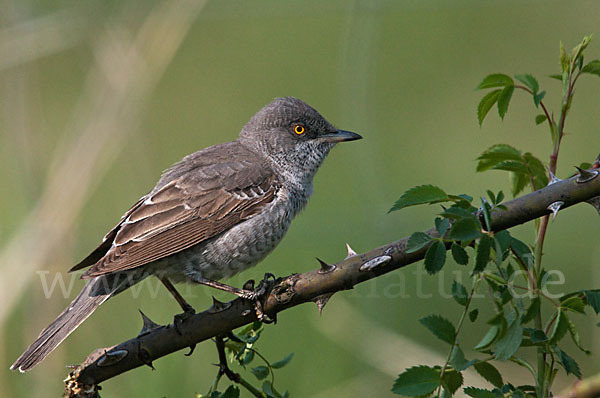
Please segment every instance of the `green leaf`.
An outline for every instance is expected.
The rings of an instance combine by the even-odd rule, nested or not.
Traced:
[[[451,206],[443,211],[443,212],[439,214],[446,218],[454,219],[467,218],[475,218],[475,217],[472,211],[466,209],[461,207]]]
[[[526,187],[529,182],[529,178],[526,174],[518,173],[512,173],[510,174],[511,184],[511,192],[514,198],[515,197]]]
[[[501,329],[502,328],[498,325],[493,325],[482,339],[474,348],[476,350],[481,350],[485,349],[491,345],[496,339],[498,336]]]
[[[524,163],[528,169],[528,174],[533,178],[534,182],[535,189],[537,190],[547,186],[548,182],[548,178],[546,174],[546,170],[545,167],[541,161],[533,155],[527,151],[523,156]]]
[[[583,347],[581,343],[580,337],[575,325],[572,321],[568,320],[567,319],[569,332],[573,341],[578,348],[583,352],[589,355],[591,352]]]
[[[466,250],[459,245],[455,243],[453,243],[451,247],[451,253],[454,260],[457,264],[462,265],[467,265],[469,260],[468,254],[467,254]]]
[[[540,114],[536,116],[535,121],[536,125],[537,125],[544,123],[547,119],[547,118],[545,114]]]
[[[442,379],[442,385],[453,395],[460,387],[463,383],[463,376],[459,371],[448,369],[447,368]]]
[[[258,380],[262,380],[266,378],[269,374],[269,368],[263,365],[252,368],[251,371]]]
[[[584,73],[592,74],[596,75],[600,77],[600,60],[593,60],[588,63],[582,68],[581,72]]]
[[[468,315],[471,322],[475,322],[476,318],[477,319],[479,311],[477,310],[479,309],[475,309],[471,311],[470,311]]]
[[[499,95],[497,100],[498,104],[498,108],[499,116],[503,119],[508,109],[508,107],[514,91],[514,85],[509,85],[504,88]]]
[[[453,281],[452,288],[452,293],[453,297],[457,303],[463,306],[466,306],[468,298],[468,294],[466,289],[463,285],[456,281]]]
[[[452,226],[450,233],[450,237],[455,240],[462,241],[469,241],[477,238],[482,235],[481,230],[481,225],[478,220],[473,217],[458,219]]]
[[[479,161],[477,166],[476,171],[481,172],[490,169],[500,162],[511,160],[520,161],[522,160],[522,156],[520,151],[515,148],[505,144],[496,144],[489,148],[480,155],[477,159]]]
[[[426,366],[416,366],[405,370],[395,381],[392,389],[392,393],[413,397],[425,395],[432,393],[440,384],[440,370]]]
[[[473,387],[468,387],[463,389],[464,392],[469,396],[475,398],[497,398],[496,394],[492,391],[482,389]]]
[[[567,375],[572,374],[576,376],[577,378],[581,379],[582,375],[579,366],[576,361],[559,348],[554,346],[554,350],[557,355],[559,362],[562,366],[567,374]]]
[[[510,358],[518,349],[523,339],[523,329],[520,323],[520,319],[515,319],[510,325],[507,330],[505,334],[496,342],[495,349],[495,358],[498,360],[506,360]]]
[[[484,270],[488,263],[490,255],[491,244],[492,240],[488,235],[483,235],[480,240],[477,246],[477,251],[475,265],[473,272],[474,273],[482,272]]]
[[[479,124],[481,126],[485,117],[494,104],[498,101],[498,97],[502,91],[501,89],[497,89],[488,93],[483,97],[478,106],[477,113]]]
[[[541,102],[545,96],[546,92],[547,91],[541,91],[533,96],[533,102],[537,109],[541,103]]]
[[[470,361],[466,361],[464,354],[462,350],[458,345],[454,345],[451,352],[449,364],[455,369],[459,371],[465,370],[479,361],[475,359]]]
[[[529,170],[522,160],[514,161],[516,160],[508,160],[506,161],[500,162],[494,165],[491,169],[498,170],[502,170],[514,172],[518,173],[529,174]]]
[[[600,291],[595,291],[589,290],[585,292],[587,304],[591,306],[597,315],[598,314],[600,313]]]
[[[508,85],[514,85],[514,81],[510,76],[503,74],[491,74],[485,77],[481,83],[477,87],[477,89],[483,89],[497,87],[504,87]]]
[[[557,80],[562,81],[562,74],[553,74],[548,76],[551,78]]]
[[[585,305],[583,299],[577,296],[572,296],[561,302],[561,308],[569,310],[583,314],[585,314],[585,309],[584,311]]]
[[[513,237],[511,241],[511,248],[516,256],[521,261],[530,269],[533,264],[534,258],[532,253],[530,249],[526,244],[519,240]]]
[[[446,249],[444,244],[439,241],[435,241],[428,249],[425,255],[424,264],[425,264],[425,268],[429,274],[433,275],[441,270],[445,262],[446,258]]]
[[[456,336],[456,332],[453,324],[448,320],[439,315],[430,315],[426,317],[422,318],[418,321],[427,328],[437,337],[441,340],[449,344],[453,344],[455,340]]]
[[[230,385],[220,397],[221,398],[239,398],[240,394],[240,392],[239,388],[233,385]]]
[[[538,82],[532,75],[528,74],[522,74],[520,75],[515,75],[515,78],[521,82],[527,87],[535,94],[538,92],[539,88]]]
[[[451,248],[451,252],[454,259],[457,264],[462,265],[467,265],[469,261],[469,256],[466,250],[461,246],[455,242],[453,242]]]
[[[568,330],[569,324],[568,318],[562,309],[557,310],[557,316],[554,322],[549,338],[550,344],[554,345],[560,341],[564,336]]]
[[[522,324],[527,323],[533,320],[538,313],[539,313],[541,305],[541,301],[539,296],[538,296],[533,299],[532,300],[529,307],[528,308],[526,313],[522,320]]]
[[[404,193],[389,211],[389,212],[399,210],[406,207],[423,204],[431,204],[448,201],[449,199],[447,194],[443,190],[436,186],[430,185],[422,185],[410,189]]]
[[[479,362],[475,364],[474,363],[474,367],[479,374],[485,379],[493,385],[498,388],[502,388],[504,383],[502,377],[500,373],[494,366],[487,362]]]
[[[428,234],[421,232],[414,232],[409,238],[407,244],[407,248],[406,253],[411,253],[417,251],[426,246],[433,240]]]
[[[436,218],[435,221],[435,226],[436,230],[440,236],[441,237],[443,237],[447,230],[449,226],[449,220],[445,218]]]
[[[560,63],[563,74],[563,82],[564,80],[564,73],[568,73],[570,60],[566,53],[563,42],[560,42],[560,55],[559,60],[560,58]]]
[[[290,362],[294,355],[294,353],[291,353],[286,356],[286,357],[279,361],[272,363],[271,366],[272,368],[277,369],[281,368],[285,366]]]

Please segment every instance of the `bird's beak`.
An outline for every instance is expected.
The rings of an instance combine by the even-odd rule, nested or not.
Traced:
[[[361,139],[363,138],[360,135],[349,131],[341,130],[336,131],[332,132],[321,135],[317,138],[322,142],[327,142],[334,143],[346,141],[351,141]]]

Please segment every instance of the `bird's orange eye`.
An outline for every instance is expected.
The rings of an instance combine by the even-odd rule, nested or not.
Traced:
[[[293,130],[295,134],[300,135],[304,134],[305,132],[305,128],[303,125],[297,124],[298,125],[294,125]]]

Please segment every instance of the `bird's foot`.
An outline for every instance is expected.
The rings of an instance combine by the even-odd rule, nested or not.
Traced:
[[[239,296],[242,298],[254,302],[254,310],[259,321],[266,323],[276,323],[276,316],[271,317],[263,311],[263,305],[261,300],[264,299],[265,294],[270,290],[276,279],[274,275],[270,273],[266,273],[263,279],[259,284],[257,288],[254,288],[254,280],[250,280],[245,283],[242,290],[243,294]]]

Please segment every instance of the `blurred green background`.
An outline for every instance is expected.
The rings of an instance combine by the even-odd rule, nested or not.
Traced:
[[[423,183],[435,184],[450,192],[482,196],[487,188],[509,192],[508,178],[502,172],[475,174],[476,156],[492,144],[506,142],[546,160],[550,149],[547,128],[534,125],[535,110],[529,98],[517,92],[504,123],[493,113],[479,129],[475,110],[482,93],[473,89],[487,73],[533,73],[548,92],[544,101],[555,110],[559,102],[560,84],[544,76],[558,72],[558,44],[561,39],[569,49],[600,26],[600,4],[596,1],[276,1],[21,1],[0,1],[0,365],[0,396],[57,396],[62,390],[66,364],[77,364],[93,349],[115,344],[136,335],[141,325],[138,307],[160,324],[170,322],[179,308],[153,280],[134,297],[129,291],[106,303],[38,367],[26,375],[7,371],[10,364],[78,292],[82,282],[65,271],[90,252],[130,205],[153,187],[161,171],[187,154],[213,144],[233,140],[251,115],[275,97],[291,95],[306,100],[339,127],[361,133],[364,140],[336,147],[316,178],[314,198],[273,254],[255,268],[228,282],[239,285],[268,271],[280,276],[316,269],[315,255],[333,263],[345,257],[345,241],[359,253],[430,226],[437,208],[426,207],[385,214],[404,189]],[[278,372],[275,385],[296,397],[389,396],[394,378],[409,365],[443,363],[447,348],[417,323],[419,318],[437,311],[456,321],[461,310],[448,296],[453,278],[467,278],[463,268],[450,263],[438,277],[426,277],[419,263],[334,296],[320,317],[315,306],[305,305],[280,314],[278,325],[268,325],[258,348],[273,362],[295,351],[293,362]],[[551,225],[547,240],[545,265],[565,273],[566,283],[552,287],[552,293],[599,287],[600,221],[591,206],[581,205],[563,212]],[[204,342],[189,359],[178,353],[155,362],[156,372],[144,367],[102,383],[106,396],[192,397],[207,390],[217,371],[215,345]],[[598,153],[599,79],[585,76],[579,85],[559,161],[559,177],[570,175],[575,164],[593,160]],[[578,359],[585,376],[600,372],[598,319],[572,316],[582,330],[582,343],[597,355],[587,358],[568,343],[562,348]],[[196,309],[208,308],[211,295],[229,299],[203,287],[181,287]],[[520,368],[499,365],[509,382],[533,384]],[[465,348],[477,342],[486,331],[468,324],[462,340]],[[57,277],[66,284],[68,299],[59,286],[46,298],[43,280],[50,284]],[[525,224],[514,231],[522,240],[533,241],[533,226]],[[600,58],[599,36],[587,50],[587,59]],[[487,387],[477,375],[467,374],[467,382]],[[484,316],[490,311],[484,299],[475,302]],[[574,381],[560,373],[559,388]]]

